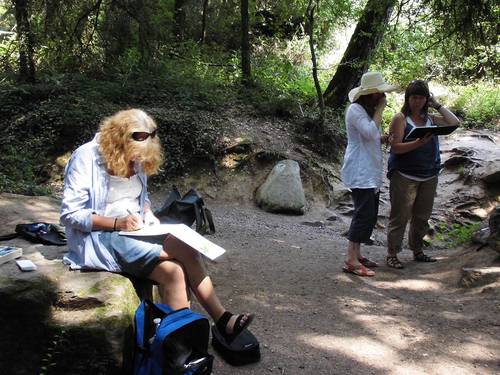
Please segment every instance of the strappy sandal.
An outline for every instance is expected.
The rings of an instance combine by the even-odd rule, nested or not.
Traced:
[[[224,338],[228,344],[232,342],[238,335],[250,325],[254,318],[254,314],[239,314],[233,326],[233,333],[227,333],[226,329],[229,321],[234,314],[228,311],[225,311],[216,323],[216,327],[219,332]],[[243,323],[242,320],[246,316],[247,318]]]
[[[414,254],[414,260],[418,262],[435,262],[438,260],[434,258],[427,255],[422,252],[418,252],[420,253]]]
[[[398,256],[387,256],[386,261],[387,266],[397,269],[403,269],[404,267],[404,266],[399,260],[397,257]]]
[[[360,257],[362,258],[358,258],[359,262],[366,267],[371,268],[378,267],[378,263],[375,262],[365,257]]]
[[[347,273],[351,273],[356,275],[359,276],[366,277],[370,277],[375,275],[375,273],[367,268],[362,264],[355,266],[347,262],[344,262],[343,271]]]

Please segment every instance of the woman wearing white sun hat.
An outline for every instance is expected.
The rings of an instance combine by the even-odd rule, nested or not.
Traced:
[[[396,87],[385,82],[381,74],[377,72],[366,72],[361,79],[360,86],[351,90],[348,95],[351,103],[346,112],[345,118],[348,141],[341,174],[343,183],[351,190],[354,204],[354,212],[348,234],[349,241],[346,259],[343,266],[343,271],[361,276],[373,276],[374,272],[370,268],[377,267],[376,263],[362,256],[360,244],[369,240],[377,220],[380,188],[382,184],[383,164],[383,157],[381,147],[382,138],[380,130],[383,111],[386,105],[386,92],[394,91]]]

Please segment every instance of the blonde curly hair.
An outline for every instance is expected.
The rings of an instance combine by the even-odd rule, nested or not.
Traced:
[[[144,173],[149,176],[157,173],[163,161],[163,154],[161,145],[158,136],[148,138],[142,141],[137,141],[132,138],[132,132],[146,132],[150,133],[157,129],[157,126],[153,119],[143,111],[139,109],[130,109],[120,111],[111,116],[104,119],[100,125],[99,145],[100,151],[107,165],[108,172],[113,175],[123,177],[129,177],[130,173],[131,163],[138,162],[141,166]]]

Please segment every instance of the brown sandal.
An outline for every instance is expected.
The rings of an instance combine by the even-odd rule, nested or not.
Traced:
[[[387,266],[397,269],[403,269],[404,267],[404,266],[399,260],[397,257],[398,256],[387,256],[386,261]]]
[[[364,265],[360,264],[356,266],[353,265],[347,262],[344,262],[343,271],[347,273],[351,273],[357,275],[357,276],[370,277],[375,275],[374,271],[371,270],[365,267]]]
[[[361,257],[357,259],[359,260],[359,262],[366,267],[371,268],[378,267],[378,264],[375,262],[365,257]]]
[[[422,252],[420,252],[415,254],[414,255],[414,260],[418,262],[435,262],[438,260],[434,258],[427,255]]]

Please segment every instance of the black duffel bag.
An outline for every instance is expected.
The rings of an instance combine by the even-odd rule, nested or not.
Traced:
[[[212,215],[209,209],[204,206],[204,202],[202,198],[195,188],[191,188],[182,198],[176,186],[173,186],[161,208],[154,213],[162,223],[183,223],[190,227],[191,227],[194,222],[196,223],[196,231],[202,234],[209,233],[211,234],[215,232],[215,228]]]

